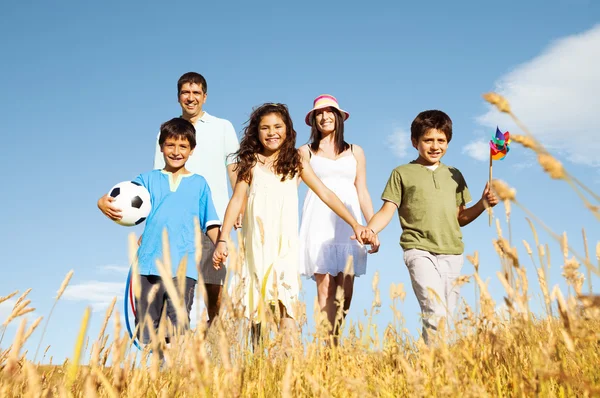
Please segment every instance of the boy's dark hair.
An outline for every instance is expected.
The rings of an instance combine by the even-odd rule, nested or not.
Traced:
[[[439,110],[428,110],[420,113],[417,116],[413,121],[411,125],[411,140],[419,141],[417,140],[431,129],[435,129],[444,133],[449,144],[452,138],[452,121],[447,114]]]
[[[336,155],[338,155],[349,148],[349,144],[344,139],[344,116],[336,109],[330,106],[329,110],[335,114],[335,135],[334,146]],[[311,122],[310,148],[314,153],[318,152],[321,138],[321,133],[318,129],[316,122],[316,116],[317,112],[316,111],[312,113]]]
[[[281,145],[278,157],[273,166],[277,174],[281,176],[281,181],[285,181],[286,178],[293,178],[296,174],[300,174],[302,170],[301,158],[299,153],[295,147],[296,135],[288,108],[285,104],[273,103],[266,103],[254,109],[244,129],[244,134],[240,142],[239,150],[235,153],[236,165],[234,169],[237,173],[237,179],[251,183],[252,173],[252,168],[257,164],[257,156],[264,148],[259,139],[259,126],[263,117],[270,114],[276,114],[281,118],[286,127],[286,139]]]
[[[192,123],[182,118],[178,117],[170,120],[162,124],[160,128],[159,143],[161,147],[168,138],[180,138],[187,139],[190,144],[190,148],[194,149],[196,145],[196,133],[195,128]]]
[[[207,83],[205,79],[201,74],[194,72],[187,72],[180,77],[177,83],[177,91],[178,97],[182,86],[186,83],[201,85],[205,95],[207,92]]]

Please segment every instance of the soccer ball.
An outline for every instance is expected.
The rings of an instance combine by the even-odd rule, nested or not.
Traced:
[[[108,194],[115,199],[112,203],[117,208],[121,210],[122,219],[114,221],[122,226],[133,226],[142,223],[146,218],[150,212],[151,208],[151,202],[150,195],[146,188],[135,182],[131,181],[123,181],[112,187]]]

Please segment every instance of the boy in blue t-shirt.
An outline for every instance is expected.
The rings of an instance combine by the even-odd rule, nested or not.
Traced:
[[[142,322],[138,336],[144,344],[150,343],[150,334],[147,328],[146,315],[157,332],[162,312],[165,310],[174,327],[186,328],[189,324],[189,316],[193,302],[195,285],[198,277],[198,268],[196,262],[195,229],[194,219],[198,219],[202,232],[207,234],[214,245],[217,241],[220,224],[213,202],[210,189],[204,177],[192,173],[185,168],[186,162],[196,146],[195,129],[191,123],[181,118],[174,118],[160,126],[159,144],[164,157],[165,167],[161,170],[155,170],[139,175],[133,182],[144,186],[150,193],[152,207],[146,223],[137,254],[141,285],[141,295],[136,300],[136,325]],[[164,259],[162,235],[165,228],[168,236],[171,266],[171,273],[175,276],[182,261],[187,259],[185,288],[183,300],[187,312],[188,322],[184,325],[178,325],[176,311],[158,271],[156,261]],[[147,300],[151,289],[157,289],[151,301]],[[179,285],[174,277],[175,286]]]

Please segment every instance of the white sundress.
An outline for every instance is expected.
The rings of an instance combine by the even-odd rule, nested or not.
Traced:
[[[353,256],[353,272],[356,277],[366,273],[367,249],[356,241],[349,239],[354,233],[351,227],[331,210],[313,191],[309,190],[304,201],[299,238],[299,270],[301,275],[314,278],[314,273],[336,275],[344,271],[349,254]],[[357,221],[363,223],[357,191],[354,184],[356,176],[357,161],[353,155],[341,157],[335,160],[316,155],[311,153],[310,164],[315,173],[324,184],[337,195]]]

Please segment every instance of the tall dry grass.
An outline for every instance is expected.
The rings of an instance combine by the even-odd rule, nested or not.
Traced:
[[[458,284],[472,284],[478,298],[475,309],[464,304],[451,328],[440,327],[430,346],[411,337],[404,325],[402,304],[407,294],[402,283],[389,286],[393,318],[381,335],[372,319],[381,303],[380,281],[376,274],[372,284],[375,295],[367,322],[342,324],[344,332],[339,348],[326,343],[330,337],[326,317],[315,307],[309,315],[305,306],[296,309],[299,323],[304,324],[307,316],[315,316],[317,328],[309,340],[278,332],[279,315],[265,301],[266,281],[252,281],[262,287],[255,321],[261,321],[263,338],[254,350],[249,339],[251,324],[243,315],[240,283],[233,285],[232,294],[225,288],[221,314],[208,331],[202,321],[196,330],[174,335],[170,346],[164,345],[164,336],[175,333],[164,320],[157,333],[152,333],[152,342],[140,352],[132,344],[112,303],[107,311],[101,331],[91,345],[90,356],[82,359],[90,310],[85,311],[72,359],[60,366],[41,365],[28,359],[21,351],[24,343],[40,322],[40,317],[28,328],[24,316],[30,309],[26,291],[18,300],[10,316],[3,324],[3,333],[11,322],[21,321],[11,346],[0,349],[0,397],[162,397],[181,396],[256,397],[293,396],[343,397],[449,396],[481,397],[492,396],[600,396],[600,296],[592,294],[591,275],[600,273],[600,266],[591,260],[586,233],[582,234],[585,252],[577,254],[566,237],[551,230],[517,199],[516,192],[505,183],[495,180],[492,187],[504,202],[507,220],[510,226],[510,206],[514,205],[526,212],[534,241],[520,240],[527,258],[520,257],[509,230],[507,240],[498,222],[494,245],[500,264],[495,282],[503,286],[506,312],[500,312],[479,272],[478,252],[467,256],[475,273],[459,277]],[[575,189],[593,214],[598,216],[598,196],[573,177],[528,133],[514,136],[514,141],[536,152],[541,166],[554,178],[562,179]],[[552,264],[548,246],[538,240],[537,228],[542,228],[560,243],[562,251]],[[537,316],[529,309],[533,283],[540,287],[545,305],[545,315]],[[239,273],[243,260],[243,251],[229,241],[230,273]],[[567,293],[548,283],[550,268],[560,266],[568,287]],[[491,92],[486,99],[514,117],[506,100]],[[165,257],[158,267],[165,277],[170,277],[170,261]],[[181,299],[182,285],[167,283],[169,293]],[[531,281],[522,264],[531,260],[536,273]],[[187,320],[181,308],[176,314],[184,325]],[[135,239],[130,237],[130,252],[135,253]],[[137,298],[141,294],[134,277],[134,292]],[[595,255],[600,264],[600,246],[598,242]],[[0,302],[17,295],[14,291]],[[132,254],[131,260],[135,270],[135,258]],[[588,293],[583,293],[586,279]],[[107,332],[112,319],[112,332]]]

